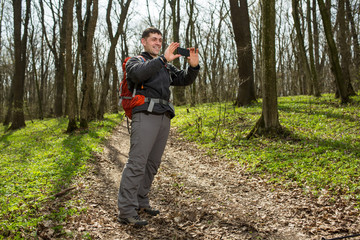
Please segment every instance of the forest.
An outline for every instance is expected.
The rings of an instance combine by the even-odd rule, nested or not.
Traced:
[[[359,183],[360,83],[360,0],[354,0],[136,0],[11,0],[0,0],[0,121],[3,126],[0,133],[0,239],[120,239],[169,239],[315,239],[359,235],[359,217],[360,187]],[[162,52],[172,42],[179,42],[181,47],[199,48],[200,72],[194,83],[187,87],[171,87],[172,99],[177,115],[172,121],[171,139],[154,188],[154,202],[167,213],[164,218],[154,218],[146,232],[118,226],[113,219],[119,180],[128,149],[129,136],[119,102],[119,83],[123,79],[122,64],[126,57],[138,55],[142,51],[141,32],[151,25],[163,31]],[[189,65],[182,57],[171,62],[180,69]],[[186,215],[178,211],[183,208]]]
[[[275,96],[306,95],[319,96],[323,93],[332,93],[342,102],[346,103],[359,90],[359,1],[344,0],[340,1],[275,1],[275,11],[270,22],[265,21],[262,10],[271,8],[264,7],[262,1],[197,1],[193,0],[127,1],[8,1],[2,0],[0,7],[0,50],[0,120],[5,125],[12,123],[11,129],[25,126],[25,119],[68,116],[70,120],[68,130],[86,127],[89,121],[103,118],[104,112],[119,112],[117,90],[122,76],[121,65],[124,57],[136,55],[141,51],[140,34],[147,26],[155,26],[163,31],[163,50],[170,41],[180,42],[183,47],[195,46],[200,49],[201,72],[195,84],[185,89],[180,87],[173,89],[173,101],[177,105],[232,101],[237,106],[245,106],[262,97],[268,90],[274,92]],[[268,74],[263,74],[268,49],[275,48],[271,61],[275,67],[270,88],[265,85]],[[187,64],[180,59],[175,65],[179,66]],[[271,30],[269,40],[265,30]]]

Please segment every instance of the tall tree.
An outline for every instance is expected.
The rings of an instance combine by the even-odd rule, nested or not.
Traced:
[[[108,53],[103,82],[102,83],[102,88],[98,110],[97,115],[97,119],[103,119],[105,111],[107,95],[110,88],[109,77],[110,79],[110,74],[111,70],[116,70],[112,72],[113,77],[117,77],[118,72],[116,68],[115,57],[115,53],[116,48],[119,38],[123,31],[123,27],[124,25],[131,0],[123,1],[119,2],[121,6],[121,11],[117,28],[115,35],[113,33],[113,29],[111,19],[112,0],[109,0],[107,9],[106,20],[108,28],[108,32],[110,41],[110,48]],[[114,85],[118,83],[113,82]]]
[[[322,67],[320,63],[320,49],[319,32],[318,23],[317,18],[318,20],[317,11],[317,5],[316,0],[312,0],[312,9],[313,35],[314,56],[314,59],[316,71],[318,74],[322,71]],[[319,88],[320,86],[320,80],[319,82]]]
[[[39,15],[42,28],[41,36],[40,41],[40,69],[39,76],[37,77],[35,82],[38,102],[38,113],[39,119],[43,119],[44,118],[45,110],[45,87],[47,78],[48,78],[50,66],[49,68],[49,56],[47,56],[45,47],[46,43],[45,38],[46,38],[45,19],[44,9],[42,3],[42,1],[40,1],[40,13]],[[35,61],[33,64],[36,65]]]
[[[275,19],[276,15],[275,6],[275,0],[262,0],[262,31],[262,81],[263,102],[262,109],[262,115],[247,137],[249,138],[258,134],[263,135],[268,135],[279,134],[282,130],[279,120],[278,111],[277,93],[276,74],[275,31]]]
[[[334,39],[332,29],[331,20],[326,6],[325,5],[323,0],[318,0],[318,3],[321,15],[325,33],[326,38],[329,49],[328,51],[330,60],[332,67],[332,71],[335,77],[336,85],[338,91],[341,99],[341,103],[347,103],[350,101],[349,96],[347,89],[346,83],[344,79],[341,67],[339,61],[339,57],[337,48]]]
[[[73,21],[73,14],[74,0],[64,0],[64,4],[63,6],[64,10],[63,23],[65,26],[65,33],[64,31],[65,37],[65,74],[66,84],[67,112],[69,121],[68,123],[67,132],[72,132],[77,129],[76,118],[76,96],[77,94],[75,82],[73,76],[73,72],[72,49],[72,43]]]
[[[197,15],[195,12],[196,5],[195,4],[195,0],[187,0],[186,3],[186,8],[189,18],[186,29],[185,36],[185,46],[194,46],[193,43],[197,49],[198,45],[197,40],[195,34],[195,23],[197,19]],[[197,82],[195,81],[194,83],[189,86],[191,91],[190,96],[190,102],[191,106],[195,106],[195,102],[197,89]],[[184,68],[187,63],[184,60]],[[165,10],[165,5],[164,7],[164,12]]]
[[[255,89],[254,84],[253,61],[253,57],[250,26],[250,21],[248,9],[248,4],[247,0],[230,0],[230,5],[231,17],[237,50],[237,57],[238,71],[240,82],[236,100],[235,105],[240,106],[250,105],[253,101],[256,101]]]
[[[312,0],[307,0],[307,22],[308,32],[309,52],[309,58],[310,62],[309,62],[311,73],[313,89],[313,93],[315,97],[319,97],[321,96],[319,83],[318,78],[318,74],[317,74],[315,62],[314,57],[314,49],[312,28],[311,13],[311,5],[310,1]],[[316,24],[315,21],[314,24]]]
[[[24,112],[23,108],[24,102],[24,88],[25,82],[26,60],[26,51],[28,35],[28,27],[30,15],[30,0],[26,0],[26,8],[24,25],[22,28],[22,0],[13,0],[14,26],[14,42],[15,62],[15,66],[13,83],[14,104],[12,116],[12,124],[10,129],[14,130],[19,129],[26,126]],[[21,36],[22,32],[23,27],[23,36]]]
[[[173,38],[173,42],[179,42],[180,40],[180,32],[179,34],[180,29],[180,25],[181,21],[180,16],[180,0],[168,0],[171,10],[172,22]],[[181,86],[175,86],[173,89],[174,103],[177,105],[182,105],[186,103],[185,94],[185,87]],[[180,63],[179,59],[174,59],[173,63],[176,67],[180,67]]]
[[[341,58],[341,65],[343,76],[347,86],[347,90],[349,95],[356,95],[351,82],[350,70],[351,60],[350,46],[347,41],[347,36],[349,36],[348,32],[349,28],[349,24],[348,26],[349,21],[346,21],[345,6],[345,0],[338,0],[338,12],[339,32],[338,37],[340,54]]]
[[[1,65],[0,68],[0,122],[2,121],[3,113],[3,108],[4,90],[3,75],[3,71]],[[2,56],[2,26],[4,9],[4,5],[5,1],[3,0],[0,3],[0,59]]]
[[[66,16],[68,9],[63,6],[62,10],[62,14],[60,28],[60,35],[59,48],[58,63],[55,80],[55,86],[56,90],[55,94],[54,111],[56,117],[61,117],[63,114],[63,100],[65,80],[64,76],[65,74],[65,58],[66,36]]]
[[[353,43],[354,55],[354,61],[356,72],[357,73],[356,76],[359,81],[360,78],[360,48],[357,30],[356,29],[357,26],[354,20],[353,14],[352,13],[352,9],[350,4],[350,0],[346,0],[346,8],[347,18],[350,23],[351,31],[351,35]]]
[[[305,48],[305,46],[303,34],[301,30],[301,26],[299,16],[299,4],[298,6],[299,1],[297,0],[292,0],[292,10],[295,28],[296,30],[296,34],[299,46],[300,59],[305,73],[306,79],[307,93],[311,93],[311,89],[312,83],[311,85],[312,77],[308,60]]]
[[[82,92],[82,97],[80,113],[80,128],[88,128],[88,122],[95,119],[95,115],[94,90],[94,71],[93,52],[93,48],[94,34],[96,26],[98,15],[98,0],[87,0],[86,5],[85,22],[83,25],[81,14],[82,0],[77,0],[77,14],[79,29],[79,34],[80,50],[83,79],[81,90]]]
[[[63,23],[64,13],[62,13],[62,18],[59,17],[61,8],[54,6],[53,1],[46,2],[42,0],[39,0],[42,18],[42,26],[44,35],[48,46],[53,54],[55,67],[55,94],[54,109],[54,113],[56,117],[61,117],[63,114],[63,102],[64,82],[64,78],[65,66],[64,62],[65,48],[65,39],[64,41],[65,28]],[[44,18],[45,14],[44,7],[44,2],[48,5],[51,11],[52,19],[53,19],[52,36],[51,42],[48,38]],[[57,30],[59,25],[60,25],[60,34]]]

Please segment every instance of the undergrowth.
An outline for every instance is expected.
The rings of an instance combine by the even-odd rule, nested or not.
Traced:
[[[8,237],[12,239],[20,239],[26,236],[36,237],[36,229],[38,224],[45,219],[54,219],[62,215],[73,214],[74,210],[70,205],[64,209],[44,215],[39,214],[46,202],[54,199],[53,195],[70,187],[74,177],[84,174],[87,168],[86,162],[92,158],[92,154],[103,150],[100,145],[121,119],[118,114],[106,115],[105,120],[90,122],[88,130],[78,131],[70,135],[65,133],[68,121],[64,118],[28,121],[25,128],[15,131],[6,131],[5,126],[0,131],[0,239]]]
[[[354,97],[352,104],[340,105],[333,95],[324,95],[319,98],[306,96],[279,97],[278,102],[280,125],[290,132],[290,135],[284,138],[283,136],[270,138],[262,137],[246,139],[247,135],[260,117],[262,109],[261,101],[251,106],[236,108],[230,103],[217,103],[205,104],[194,107],[185,106],[176,108],[176,116],[172,122],[184,138],[197,143],[209,150],[209,154],[216,154],[221,157],[237,161],[246,167],[249,171],[267,175],[274,182],[279,183],[285,186],[291,182],[296,184],[316,195],[323,193],[340,196],[346,198],[356,200],[360,207],[360,96]]]

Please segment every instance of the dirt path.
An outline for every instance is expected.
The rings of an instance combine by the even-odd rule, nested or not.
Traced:
[[[68,218],[63,227],[68,239],[85,239],[88,235],[93,239],[278,239],[289,239],[293,240],[312,239],[319,239],[323,236],[341,236],[356,232],[356,229],[360,229],[359,212],[352,210],[353,206],[340,200],[331,201],[324,197],[318,199],[303,195],[303,190],[295,187],[290,190],[286,190],[268,183],[259,177],[246,173],[238,164],[221,159],[210,158],[202,151],[196,148],[194,144],[179,140],[174,131],[171,133],[160,170],[154,182],[150,198],[154,207],[158,208],[162,212],[159,216],[151,218],[144,216],[149,221],[149,225],[140,229],[119,224],[116,220],[117,210],[117,194],[122,170],[126,161],[129,147],[129,136],[125,123],[115,129],[113,134],[104,147],[104,151],[93,164],[93,171],[83,180],[78,181],[76,194],[71,195],[71,200],[79,205],[79,209],[86,208],[86,212]]]

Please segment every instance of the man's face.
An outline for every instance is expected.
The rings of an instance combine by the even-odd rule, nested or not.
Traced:
[[[157,57],[161,49],[162,43],[162,37],[160,34],[154,33],[150,33],[150,35],[146,38],[142,38],[141,41],[144,47],[144,50],[149,53],[152,57]]]

